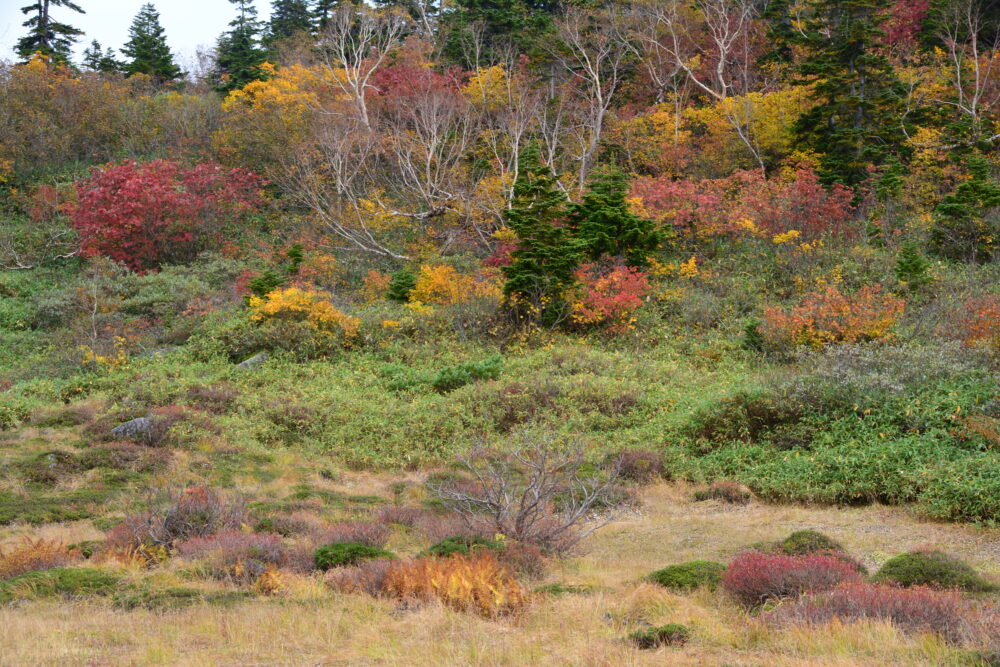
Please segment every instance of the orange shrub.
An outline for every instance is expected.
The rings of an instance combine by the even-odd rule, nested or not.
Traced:
[[[356,335],[360,323],[358,319],[345,314],[334,306],[323,293],[294,287],[276,289],[263,297],[251,297],[249,303],[252,312],[251,319],[255,321],[281,320],[305,323],[319,332],[328,334],[341,333],[348,338]]]
[[[414,288],[410,293],[410,300],[424,304],[453,305],[467,302],[477,297],[500,297],[500,284],[488,279],[478,279],[473,276],[458,273],[453,267],[446,265],[421,265]]]
[[[762,333],[768,342],[775,345],[786,344],[803,345],[818,348],[834,343],[849,343],[873,340],[885,337],[903,312],[905,305],[905,300],[884,292],[881,284],[864,287],[852,294],[844,294],[836,286],[828,286],[825,291],[807,294],[799,304],[787,310],[776,307],[765,309]]]
[[[375,269],[371,269],[362,280],[362,285],[361,296],[366,303],[371,303],[384,298],[391,282],[391,276]]]
[[[71,561],[71,555],[63,544],[43,539],[33,539],[25,537],[19,545],[6,551],[0,550],[0,581],[22,574],[33,571],[44,570],[65,565]]]
[[[1000,354],[1000,297],[991,295],[986,297],[974,298],[965,303],[965,315],[961,324],[961,338],[964,344],[970,347],[981,347],[985,348],[994,354]]]
[[[446,558],[419,558],[411,561],[395,563],[390,566],[383,585],[386,593],[401,598],[414,598],[424,600],[436,599],[448,606],[461,611],[473,611],[487,617],[494,617],[518,612],[527,604],[529,596],[527,590],[518,583],[510,570],[498,562],[492,554],[483,551],[469,556],[457,555]]]

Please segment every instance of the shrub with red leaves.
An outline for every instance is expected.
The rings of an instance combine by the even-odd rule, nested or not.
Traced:
[[[246,584],[255,580],[270,566],[280,566],[285,562],[286,553],[280,538],[275,535],[256,533],[248,533],[231,529],[213,535],[191,538],[177,544],[175,548],[181,556],[193,559],[203,559],[207,561],[213,576],[234,579]]]
[[[900,588],[849,580],[831,590],[806,596],[796,601],[780,605],[765,616],[768,621],[778,624],[798,623],[821,624],[837,619],[843,621],[867,619],[888,621],[903,630],[913,632],[935,631],[950,640],[958,640],[964,635],[967,625],[962,597],[957,593],[922,587]]]
[[[76,184],[78,201],[69,208],[71,223],[80,236],[83,256],[106,256],[140,272],[157,268],[162,263],[187,261],[202,250],[221,244],[231,226],[260,205],[259,189],[263,182],[250,171],[239,169],[227,170],[215,163],[203,163],[189,168],[175,161],[158,160],[144,163],[126,162],[98,170]]]
[[[571,300],[570,311],[573,322],[582,326],[607,326],[612,329],[625,329],[632,325],[632,313],[640,307],[650,287],[647,275],[643,272],[623,264],[615,264],[609,268],[587,263],[576,271],[576,277],[580,284],[579,292],[575,298]]]
[[[722,586],[741,603],[748,607],[756,607],[768,600],[799,595],[803,593],[829,590],[842,582],[861,580],[855,564],[840,555],[828,554],[813,554],[794,556],[748,552],[733,558],[722,578]]]

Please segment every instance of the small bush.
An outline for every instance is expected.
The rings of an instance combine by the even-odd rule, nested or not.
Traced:
[[[362,593],[375,596],[384,594],[387,574],[395,561],[387,558],[378,558],[361,561],[354,565],[334,568],[328,571],[324,579],[325,583],[336,591],[347,593]]]
[[[477,380],[488,379],[496,379],[500,373],[503,357],[499,355],[479,362],[471,362],[441,369],[431,381],[431,386],[440,393],[447,393]]]
[[[420,519],[425,516],[426,512],[420,508],[409,506],[387,505],[382,507],[377,511],[375,516],[377,521],[386,524],[394,524],[409,527],[415,527]]]
[[[477,536],[452,536],[438,542],[431,546],[420,555],[424,556],[447,557],[457,554],[467,555],[481,549],[488,549],[494,551],[502,551],[505,547],[504,543]]]
[[[721,580],[723,588],[734,596],[740,603],[749,608],[756,607],[771,599],[797,596],[803,593],[827,590],[845,581],[859,580],[860,576],[854,564],[836,556],[823,554],[811,554],[799,556],[776,555],[750,552],[739,555],[731,561]]]
[[[781,551],[787,555],[801,555],[822,552],[843,552],[844,549],[841,544],[818,531],[809,529],[794,532],[781,542]]]
[[[682,591],[692,590],[703,586],[714,589],[718,586],[727,568],[723,563],[701,560],[696,560],[689,562],[668,566],[649,575],[650,580],[662,586],[673,590]]]
[[[647,483],[655,479],[665,477],[666,473],[662,455],[647,450],[629,449],[621,452],[617,460],[620,476],[627,480],[640,483]]]
[[[471,611],[487,617],[513,614],[523,609],[529,601],[529,592],[518,583],[509,569],[498,562],[493,554],[488,551],[481,551],[470,556],[456,555],[450,558],[419,558],[412,561],[396,563],[390,566],[384,584],[386,593],[402,599],[438,600],[447,606],[463,611]]]
[[[334,524],[320,531],[316,536],[321,543],[360,543],[372,547],[384,547],[392,530],[384,524],[365,521],[346,521]]]
[[[708,488],[696,490],[693,497],[695,501],[718,500],[733,504],[745,505],[752,501],[753,495],[749,488],[744,485],[737,482],[729,481],[720,481],[711,484]]]
[[[91,595],[107,595],[113,593],[120,581],[120,577],[106,571],[88,568],[54,568],[43,571],[28,572],[0,582],[0,604],[22,599],[34,599],[59,595],[69,597],[81,597]]]
[[[635,631],[628,636],[628,640],[639,649],[652,649],[664,646],[682,646],[690,639],[690,630],[682,624],[669,624],[663,626],[643,629]]]
[[[806,596],[797,601],[782,604],[766,614],[767,621],[778,624],[798,623],[821,624],[835,620],[846,621],[867,619],[887,621],[907,632],[935,632],[953,641],[962,637],[966,625],[961,597],[954,592],[933,590],[925,587],[916,587],[905,589],[856,581],[842,583],[833,590]]]
[[[348,542],[346,543],[333,543],[317,549],[314,555],[314,562],[316,569],[324,571],[337,567],[355,565],[364,560],[393,558],[396,556],[391,552],[381,548],[358,542]]]
[[[0,549],[0,580],[8,579],[28,572],[45,570],[66,565],[72,560],[72,556],[66,547],[60,543],[39,538],[35,539],[24,537],[18,545],[6,550]]]
[[[176,544],[176,550],[181,556],[192,559],[203,559],[208,563],[211,575],[218,578],[229,579],[244,584],[254,583],[270,566],[278,566],[284,563],[286,555],[279,536],[254,533],[247,533],[237,530],[227,530],[210,536],[192,538]]]
[[[945,588],[956,588],[969,591],[987,591],[993,588],[970,566],[959,559],[937,550],[922,550],[900,555],[888,560],[873,578],[877,581],[897,584],[903,586],[927,586]]]

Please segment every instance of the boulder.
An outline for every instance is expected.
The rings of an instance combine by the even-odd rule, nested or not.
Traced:
[[[111,435],[122,439],[137,442],[145,441],[149,439],[155,423],[150,418],[144,417],[139,417],[123,423],[110,430]]]
[[[261,352],[237,364],[237,367],[244,369],[253,368],[260,365],[269,358],[269,354],[266,352]]]

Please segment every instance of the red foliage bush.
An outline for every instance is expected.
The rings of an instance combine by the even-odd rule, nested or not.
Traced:
[[[722,587],[748,607],[755,607],[768,600],[827,590],[843,582],[861,580],[855,564],[837,555],[827,554],[813,554],[794,556],[748,552],[738,556],[731,561],[722,579]]]
[[[193,559],[204,559],[208,561],[213,575],[222,578],[230,578],[246,584],[254,581],[270,566],[280,566],[285,562],[286,553],[279,536],[256,533],[246,533],[238,530],[230,529],[213,535],[191,538],[177,544],[175,548],[181,556]]]
[[[632,313],[640,307],[650,287],[646,273],[620,263],[609,268],[587,263],[576,271],[576,277],[580,284],[577,295],[570,302],[571,317],[574,323],[585,326],[601,325],[614,329],[626,329],[633,323]]]
[[[774,234],[796,229],[806,240],[823,234],[841,232],[854,213],[851,190],[838,184],[828,189],[821,184],[815,171],[811,167],[803,166],[797,169],[792,177],[783,179],[768,179],[759,171],[739,171],[725,178],[696,181],[661,178],[639,178],[632,184],[631,195],[640,199],[647,214],[659,221],[695,237],[735,234],[753,227]]]
[[[1000,354],[1000,297],[993,295],[969,299],[965,304],[964,313],[959,329],[962,343],[970,347],[982,347],[994,354]]]
[[[73,556],[62,543],[38,538],[23,537],[20,543],[16,546],[5,549],[0,549],[0,581],[7,579],[29,572],[49,569],[63,566],[73,560]]]
[[[836,618],[843,621],[866,619],[885,620],[906,631],[919,632],[934,631],[951,640],[961,639],[967,625],[961,596],[957,592],[937,590],[925,587],[899,588],[856,581],[848,581],[831,590],[803,597],[799,600],[781,605],[766,614],[766,619],[777,624],[796,623],[823,624]]]
[[[384,547],[391,532],[389,527],[380,523],[364,521],[346,521],[334,524],[324,529],[315,536],[317,543],[326,544],[335,543],[358,542],[374,547]]]
[[[69,208],[71,223],[80,236],[83,256],[103,255],[125,264],[134,271],[147,271],[167,262],[178,262],[190,259],[199,251],[222,243],[227,229],[242,216],[259,206],[262,181],[251,172],[240,169],[226,170],[216,163],[203,163],[190,168],[174,161],[158,160],[144,163],[127,162],[98,170],[76,184],[78,201]]]

